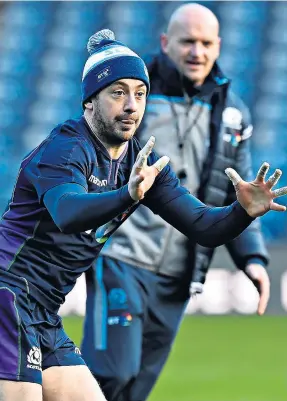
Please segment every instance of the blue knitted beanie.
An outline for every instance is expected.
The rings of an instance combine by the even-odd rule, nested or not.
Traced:
[[[82,79],[82,105],[92,96],[119,79],[130,78],[140,80],[146,85],[148,93],[150,88],[149,75],[144,61],[134,52],[122,43],[115,40],[115,34],[106,28],[90,37],[87,46],[90,56],[85,64]]]

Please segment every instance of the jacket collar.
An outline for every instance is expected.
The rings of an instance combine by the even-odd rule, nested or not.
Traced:
[[[215,63],[211,71],[204,84],[199,88],[195,88],[191,82],[186,78],[180,75],[173,62],[168,56],[161,52],[158,56],[156,56],[153,62],[149,67],[151,79],[153,78],[153,74],[157,71],[157,74],[161,82],[160,84],[163,94],[167,96],[176,96],[183,97],[185,92],[191,97],[196,95],[200,97],[213,92],[217,88],[228,86],[230,82],[223,74],[217,63]]]

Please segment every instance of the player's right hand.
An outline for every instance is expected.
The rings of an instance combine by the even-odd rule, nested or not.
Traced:
[[[136,201],[143,199],[146,192],[150,189],[154,182],[156,177],[163,168],[168,164],[169,160],[168,156],[163,156],[158,160],[151,166],[147,166],[147,159],[151,152],[154,146],[155,142],[155,138],[152,136],[143,148],[138,154],[136,161],[132,169],[128,185],[128,189],[131,197]]]

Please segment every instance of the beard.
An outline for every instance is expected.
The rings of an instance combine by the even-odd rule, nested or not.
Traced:
[[[138,125],[138,123],[135,123],[134,126],[129,127],[125,127],[121,126],[120,119],[111,120],[107,118],[100,105],[99,99],[96,97],[94,101],[94,112],[91,119],[91,123],[94,131],[100,140],[104,143],[108,143],[112,146],[118,146],[127,141],[131,139],[134,135]]]

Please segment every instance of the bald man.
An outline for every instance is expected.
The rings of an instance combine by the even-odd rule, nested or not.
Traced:
[[[219,24],[215,15],[207,8],[198,4],[192,3],[181,6],[177,9],[172,16],[168,25],[167,33],[161,35],[161,46],[163,51],[175,65],[179,73],[190,80],[195,87],[201,86],[211,71],[215,62],[219,56],[220,47]]]
[[[202,291],[206,273],[215,249],[196,246],[164,221],[141,205],[110,239],[96,265],[87,275],[87,310],[82,350],[86,362],[101,386],[108,401],[145,401],[153,387],[168,356],[190,295]],[[144,144],[151,134],[155,135],[157,153],[170,156],[172,165],[183,185],[207,204],[221,206],[231,203],[235,198],[234,190],[223,172],[226,167],[233,166],[246,181],[252,177],[249,146],[252,130],[248,110],[230,89],[229,80],[223,75],[216,62],[220,52],[219,24],[215,15],[206,7],[193,3],[180,6],[171,17],[167,30],[161,37],[161,53],[154,58],[149,66],[151,89],[146,112],[140,131],[139,138]],[[259,290],[258,314],[264,314],[269,296],[269,280],[265,268],[268,257],[257,220],[239,237],[226,245],[236,266],[245,272]]]

